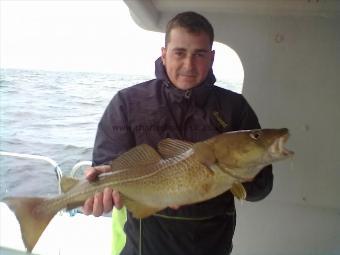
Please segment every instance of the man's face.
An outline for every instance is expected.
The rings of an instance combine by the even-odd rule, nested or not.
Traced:
[[[178,27],[171,30],[168,43],[166,48],[162,48],[162,61],[165,66],[167,74],[171,82],[178,88],[182,90],[190,89],[198,85],[205,80],[209,71],[212,66],[214,58],[214,53],[211,49],[209,37],[206,33],[189,33],[185,28]]]

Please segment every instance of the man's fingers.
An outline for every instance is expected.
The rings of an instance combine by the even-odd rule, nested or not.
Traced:
[[[92,214],[97,217],[101,216],[102,215],[104,210],[103,201],[103,193],[101,192],[99,192],[95,194],[94,199],[93,208],[93,212]]]
[[[98,175],[98,174],[95,170],[94,168],[90,169],[87,169],[85,172],[85,176],[88,181],[92,181],[96,180],[96,179]]]
[[[111,172],[112,170],[110,165],[102,165],[98,166],[95,166],[94,168],[97,172],[102,173]]]
[[[118,191],[111,190],[113,189],[111,188],[105,188],[103,192],[98,192],[92,197],[86,200],[83,206],[83,212],[86,216],[91,214],[97,217],[102,215],[103,213],[107,213],[111,211],[114,205],[117,209],[121,209],[123,206],[123,202]]]
[[[85,170],[85,176],[88,181],[93,181],[97,179],[97,176],[103,173],[104,173],[112,171],[111,168],[111,166],[107,165],[99,165],[101,166],[90,167]]]
[[[112,194],[113,190],[110,188],[105,188],[103,192],[103,201],[104,209],[103,207],[104,213],[107,213],[111,211],[113,207],[114,201],[113,203],[113,198]]]
[[[97,217],[102,215],[103,213],[107,213],[111,211],[114,205],[119,209],[123,206],[122,202],[120,198],[119,192],[113,191],[112,188],[104,188],[103,192],[99,192],[94,195],[94,197],[87,199],[84,204],[83,209],[84,215],[88,215],[92,214]],[[111,172],[111,166],[107,165],[100,165],[102,166],[90,167],[85,170],[85,176],[88,181],[95,181],[100,174],[108,172]]]
[[[83,212],[85,215],[89,215],[92,214],[93,209],[94,197],[90,197],[92,198],[87,199],[84,204],[83,207]]]
[[[121,199],[120,195],[118,191],[112,191],[112,196],[114,203],[114,205],[117,209],[121,209],[123,206],[123,201]]]

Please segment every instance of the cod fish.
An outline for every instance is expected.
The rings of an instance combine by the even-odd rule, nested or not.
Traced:
[[[67,177],[62,178],[61,183],[63,194],[52,198],[32,197],[8,197],[3,200],[15,214],[20,224],[23,242],[28,252],[31,252],[38,240],[50,221],[58,211],[65,208],[70,209],[78,207],[83,204],[86,199],[101,191],[106,187],[110,187],[120,192],[125,206],[136,218],[144,218],[150,216],[163,209],[170,206],[178,206],[192,204],[213,198],[229,190],[239,199],[245,199],[246,192],[241,183],[250,181],[266,166],[274,162],[290,157],[294,153],[283,147],[288,138],[288,129],[259,129],[255,130],[238,131],[223,133],[201,142],[193,143],[168,138],[159,143],[157,150],[145,144],[136,146],[111,162],[112,172],[101,174],[96,181],[90,182],[84,179],[80,180]]]

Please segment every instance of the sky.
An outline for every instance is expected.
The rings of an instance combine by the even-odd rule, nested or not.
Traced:
[[[127,7],[122,0],[98,1],[82,0],[68,1],[64,0],[58,1],[0,0],[0,68],[14,68],[68,71],[82,71],[127,74],[139,74],[152,76],[154,72],[154,60],[160,56],[161,48],[164,44],[164,34],[143,30],[134,23],[130,15]],[[232,49],[222,44],[214,43],[216,54],[214,66],[214,74],[221,80],[243,80],[243,69],[240,59]]]

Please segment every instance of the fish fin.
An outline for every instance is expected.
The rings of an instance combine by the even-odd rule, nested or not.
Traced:
[[[240,200],[245,200],[247,193],[244,187],[241,183],[237,182],[234,182],[230,190],[235,197]]]
[[[217,164],[215,163],[211,165],[210,164],[209,168],[214,174],[222,172],[224,172],[223,169]]]
[[[207,144],[203,142],[198,142],[193,145],[194,153],[194,155],[199,162],[209,167],[209,166],[213,165],[216,161],[216,158],[212,147]]]
[[[137,166],[152,164],[158,162],[161,158],[161,157],[155,149],[150,146],[146,144],[142,144],[135,147],[119,156],[117,159],[113,160],[111,165],[112,171],[115,171],[125,169],[134,168]]]
[[[167,139],[163,139],[158,145],[158,150],[164,159],[173,157],[179,155],[192,148],[193,144],[193,143],[180,140],[176,139],[166,138]]]
[[[14,213],[19,222],[23,241],[26,248],[28,252],[31,252],[39,239],[41,235],[51,220],[58,211],[58,208],[54,211],[50,210],[42,210],[42,207],[39,207],[47,200],[43,198],[25,197],[8,197],[3,200]]]
[[[79,183],[79,180],[71,177],[63,176],[60,181],[60,184],[62,192],[64,192],[64,193],[68,191],[73,188],[73,187]]]
[[[131,199],[127,198],[128,197],[123,197],[123,200],[124,204],[128,210],[132,213],[133,217],[142,219],[150,216],[163,209],[164,208],[156,208],[150,207],[148,206]]]

